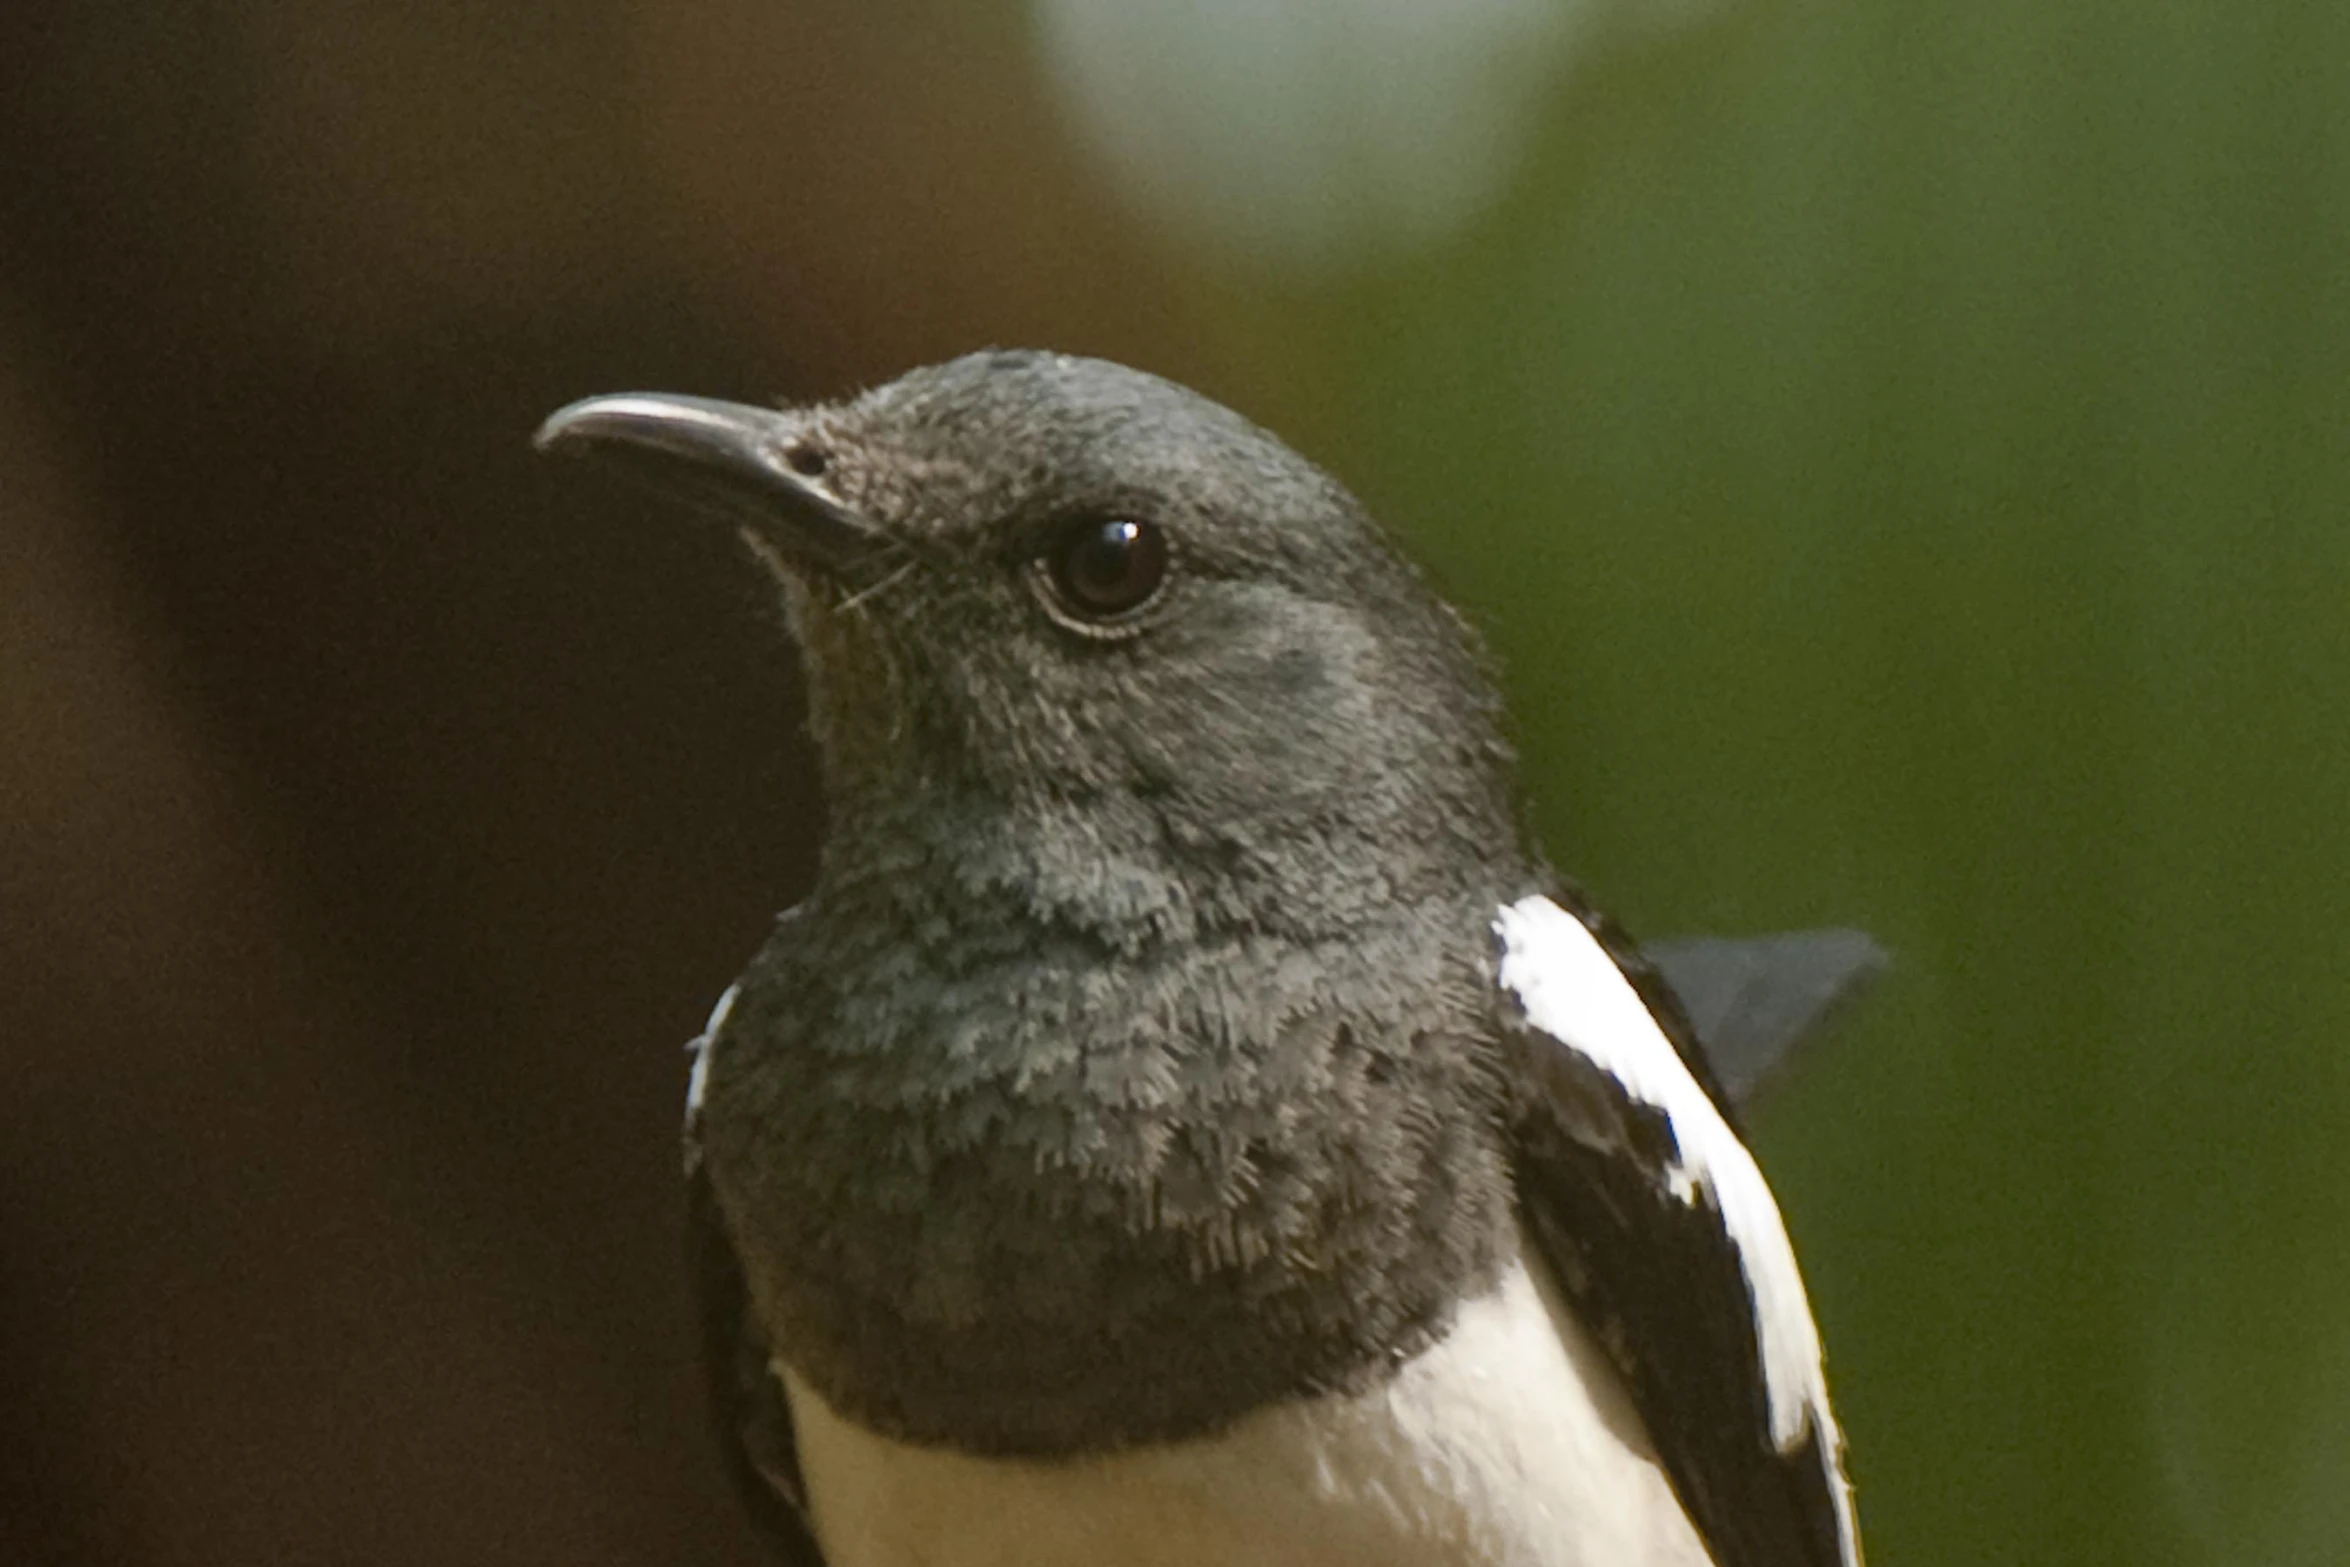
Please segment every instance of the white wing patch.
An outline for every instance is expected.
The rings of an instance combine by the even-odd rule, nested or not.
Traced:
[[[711,1052],[735,1004],[740,988],[739,984],[730,985],[717,1001],[701,1033],[687,1043],[686,1050],[691,1059],[686,1101],[686,1132],[689,1140],[694,1134],[706,1091]]]
[[[1499,982],[1515,996],[1528,1022],[1608,1073],[1630,1097],[1665,1114],[1679,1154],[1668,1176],[1675,1196],[1694,1205],[1701,1189],[1711,1195],[1751,1290],[1774,1443],[1783,1454],[1799,1446],[1808,1427],[1816,1430],[1831,1464],[1837,1506],[1847,1542],[1855,1537],[1849,1492],[1840,1467],[1841,1438],[1828,1405],[1822,1347],[1784,1221],[1757,1164],[1680,1058],[1627,978],[1584,923],[1546,898],[1535,894],[1499,911],[1494,928],[1502,944]]]

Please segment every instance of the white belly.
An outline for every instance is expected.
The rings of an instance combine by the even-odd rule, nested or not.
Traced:
[[[830,1567],[1451,1567],[1702,1567],[1709,1558],[1669,1487],[1616,1377],[1541,1274],[1518,1264],[1493,1294],[1463,1306],[1451,1333],[1379,1390],[1261,1411],[1213,1438],[1062,1462],[985,1459],[896,1443],[843,1421],[788,1372],[784,1373],[816,1530]]]

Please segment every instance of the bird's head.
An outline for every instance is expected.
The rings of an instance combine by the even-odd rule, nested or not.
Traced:
[[[1101,361],[1035,352],[986,352],[914,372],[851,401],[782,411],[662,394],[599,396],[558,411],[539,432],[541,449],[606,452],[652,471],[726,516],[777,577],[804,657],[832,815],[825,878],[900,873],[917,864],[1101,933],[1278,919],[1283,900],[1312,899],[1334,912],[1362,901],[1441,895],[1448,861],[1491,868],[1518,853],[1496,703],[1469,635],[1332,479],[1239,415],[1164,380]]]

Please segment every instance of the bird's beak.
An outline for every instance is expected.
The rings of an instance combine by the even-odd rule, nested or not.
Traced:
[[[879,553],[885,538],[872,524],[834,497],[816,479],[794,471],[787,456],[794,421],[778,411],[717,400],[668,394],[630,393],[591,397],[563,407],[545,420],[532,441],[537,451],[616,454],[662,486],[723,510],[790,566],[847,581]]]

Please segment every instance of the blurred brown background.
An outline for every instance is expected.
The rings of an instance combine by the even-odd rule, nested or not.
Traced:
[[[674,1141],[684,1038],[810,867],[818,816],[788,652],[757,584],[718,537],[530,456],[535,421],[571,396],[640,383],[758,397],[827,395],[980,342],[1049,339],[1209,376],[1173,284],[1074,175],[1008,18],[917,6],[886,28],[862,6],[84,4],[14,3],[0,15],[0,1558],[12,1562],[652,1562],[750,1559],[704,1433],[680,1282]]]
[[[342,0],[12,0],[0,9],[0,1563],[59,1564],[753,1562],[705,1437],[678,1258],[679,1046],[810,869],[819,822],[789,646],[730,542],[526,445],[542,414],[583,393],[649,387],[751,398],[829,396],[977,345],[1030,343],[1126,358],[1239,404],[1344,474],[1494,632],[1551,849],[1647,932],[1862,923],[1901,954],[1897,980],[1761,1117],[1762,1148],[1813,1275],[1877,1563],[2334,1563],[2350,1530],[2350,814],[2350,548],[2350,10],[2335,0],[1201,0],[735,0],[478,5]]]

